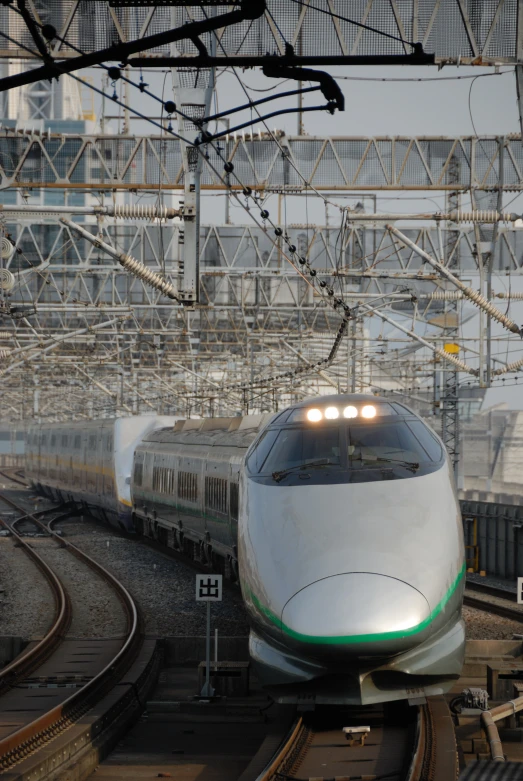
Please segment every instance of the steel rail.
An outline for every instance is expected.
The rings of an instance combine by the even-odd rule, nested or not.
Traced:
[[[124,643],[118,652],[103,669],[82,687],[61,703],[22,727],[0,740],[0,772],[8,769],[32,752],[44,745],[70,727],[110,690],[123,672],[128,669],[140,649],[142,637],[137,606],[126,588],[105,568],[70,542],[62,538],[32,514],[26,514],[24,509],[14,501],[0,495],[0,498],[44,530],[71,553],[85,563],[105,580],[111,584],[124,607],[127,617],[127,635]]]
[[[4,470],[0,470],[0,476],[2,476],[11,481],[19,484],[26,488],[29,487],[27,483],[13,476]]]
[[[14,660],[0,670],[0,695],[11,688],[18,681],[39,667],[53,653],[63,640],[71,622],[72,615],[70,599],[61,581],[49,566],[11,525],[0,517],[0,524],[13,535],[24,551],[33,561],[49,583],[55,602],[55,613],[53,623],[44,636],[36,645],[23,652]],[[9,505],[11,503],[0,493],[0,499]]]
[[[280,779],[290,779],[295,777],[292,770],[287,766],[301,765],[310,747],[315,730],[305,724],[302,717],[297,717],[275,753],[261,773],[253,777],[253,781],[276,781]],[[432,768],[433,771],[435,744],[434,726],[431,722],[429,706],[418,706],[416,729],[410,760],[406,766],[405,775],[399,772],[389,773],[391,777],[400,775],[406,781],[418,781],[429,776]],[[372,774],[368,778],[375,778]]]
[[[512,591],[492,585],[488,583],[483,583],[466,579],[466,589],[477,592],[478,594],[482,594],[506,600],[515,604],[517,604],[517,595],[515,591]]]
[[[509,598],[507,601],[507,605],[500,604],[465,593],[464,602],[466,606],[478,609],[484,612],[489,612],[510,619],[514,621],[523,623],[523,610],[516,607],[511,607]]]

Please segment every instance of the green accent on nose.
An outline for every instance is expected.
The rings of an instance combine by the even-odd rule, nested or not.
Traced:
[[[327,645],[338,645],[377,642],[396,639],[401,639],[412,636],[421,632],[428,627],[431,623],[443,610],[457,589],[464,576],[466,567],[464,562],[460,571],[452,584],[443,597],[424,621],[410,628],[401,630],[387,632],[356,635],[328,636],[310,635],[297,632],[284,624],[281,619],[262,603],[256,595],[246,586],[242,584],[245,592],[259,611],[279,629],[290,637],[303,643]]]

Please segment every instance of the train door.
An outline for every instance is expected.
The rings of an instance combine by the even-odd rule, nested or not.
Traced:
[[[229,484],[229,506],[230,528],[229,526],[230,539],[229,544],[231,548],[236,548],[238,537],[238,527],[240,500],[239,493],[239,482],[240,464],[232,462],[229,466],[230,471]]]
[[[229,541],[229,498],[228,494],[229,472],[228,463],[223,460],[212,460],[208,459],[205,463],[204,482],[204,507],[206,530],[211,539],[216,541],[223,545],[227,545]]]
[[[113,464],[113,432],[112,427],[104,429],[102,439],[102,460],[103,482],[103,492],[105,499],[104,501],[111,507],[114,503],[114,487]]]

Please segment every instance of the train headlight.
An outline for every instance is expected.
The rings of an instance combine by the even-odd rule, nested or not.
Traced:
[[[357,417],[358,413],[358,411],[356,407],[350,405],[345,408],[343,413],[345,418],[353,418]]]
[[[322,417],[322,413],[318,408],[314,408],[307,411],[307,419],[312,422],[317,422],[321,420],[323,416]]]
[[[325,418],[331,420],[337,419],[339,416],[339,412],[337,408],[335,407],[328,407],[325,411]]]
[[[374,418],[376,414],[376,409],[374,406],[370,405],[365,405],[367,406],[364,406],[361,413],[364,418]]]

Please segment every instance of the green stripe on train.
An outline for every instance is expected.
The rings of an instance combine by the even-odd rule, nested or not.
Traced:
[[[400,639],[414,635],[423,631],[445,607],[457,589],[465,573],[465,562],[455,580],[442,599],[424,621],[409,629],[378,633],[357,635],[335,636],[323,636],[302,634],[293,630],[282,622],[270,609],[263,605],[253,592],[245,586],[245,590],[258,610],[287,635],[302,642],[313,644],[331,645],[342,644],[352,644],[370,642],[375,642],[393,639]]]

